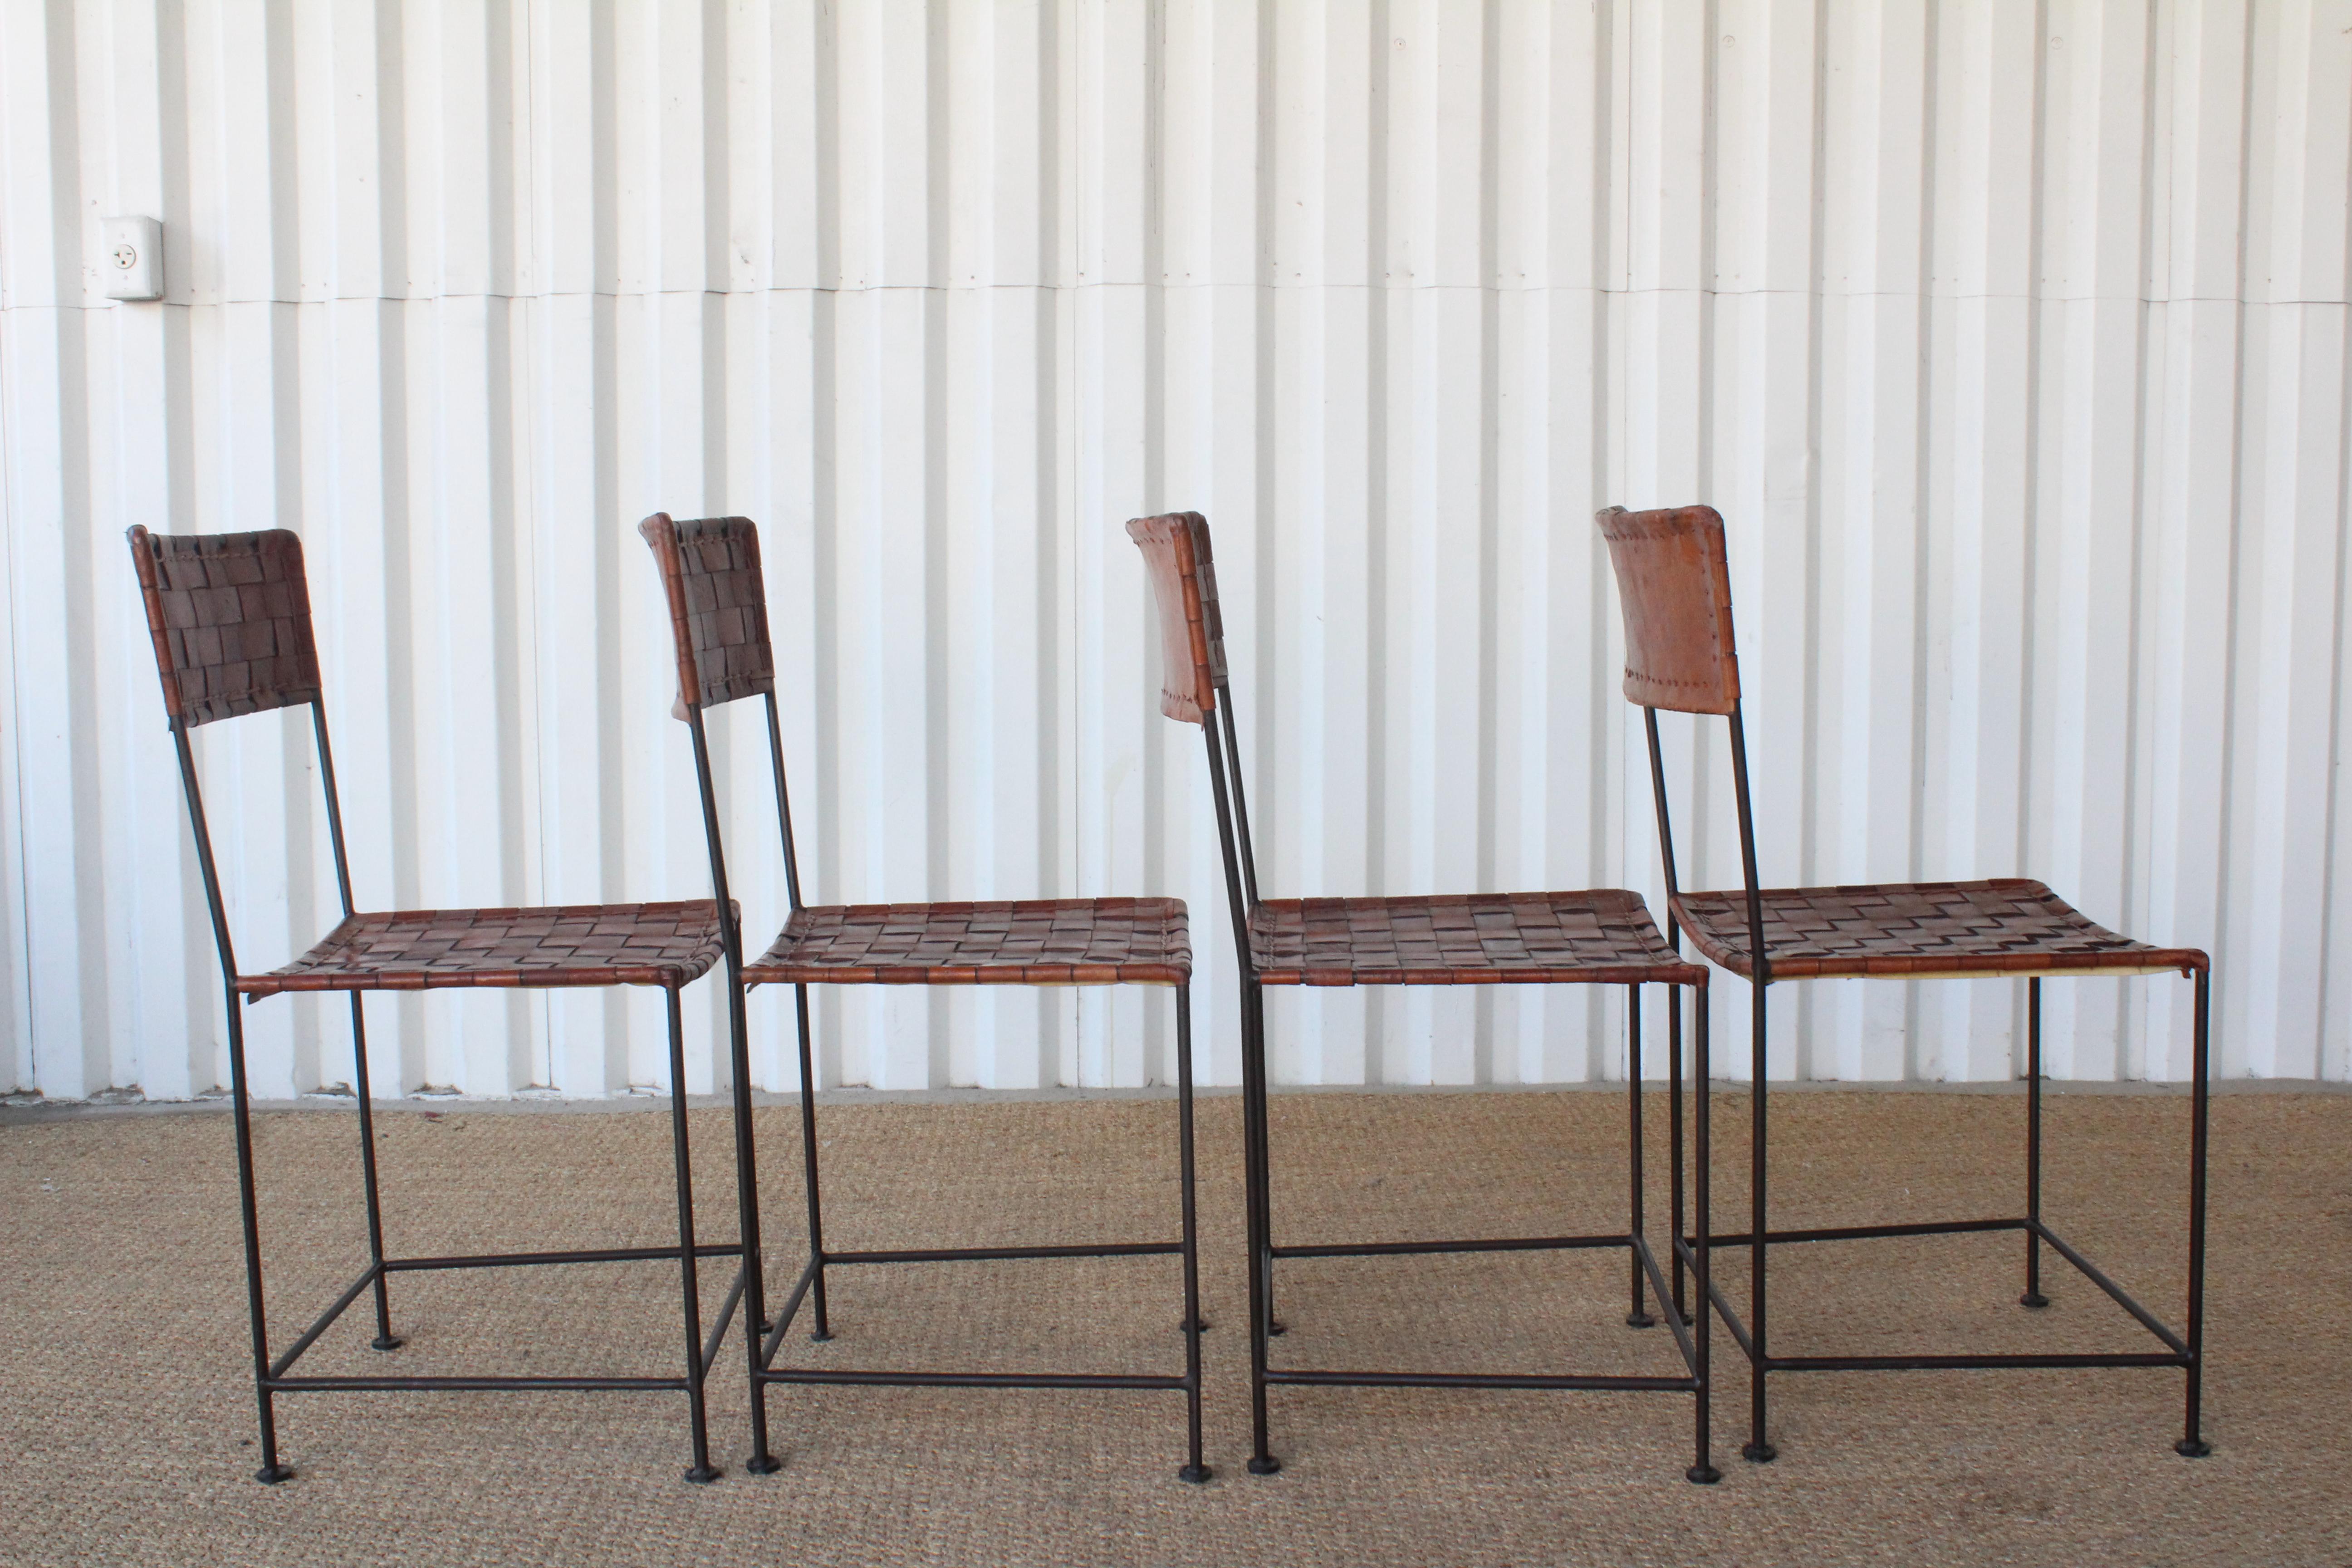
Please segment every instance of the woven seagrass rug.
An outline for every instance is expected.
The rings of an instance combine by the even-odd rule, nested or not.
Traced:
[[[1687,1485],[1687,1395],[1276,1389],[1272,1417],[1280,1476],[1248,1476],[1237,1100],[1203,1099],[1201,1129],[1210,1485],[1183,1486],[1180,1394],[778,1387],[768,1395],[783,1470],[747,1476],[740,1342],[730,1339],[710,1384],[720,1482],[689,1487],[682,1395],[568,1394],[292,1394],[279,1407],[291,1485],[257,1486],[230,1121],[216,1111],[6,1121],[0,1132],[0,1560],[12,1563],[2346,1563],[2352,1547],[2352,1096],[2233,1094],[2214,1100],[2207,1460],[2174,1457],[2182,1380],[2176,1371],[1790,1374],[1773,1380],[1775,1465],[1741,1462],[1748,1380],[1719,1331],[1716,1488]],[[1175,1231],[1174,1104],[1166,1099],[829,1105],[823,1113],[829,1240],[840,1248],[1160,1238]],[[1279,1238],[1286,1242],[1598,1230],[1622,1225],[1623,1098],[1571,1092],[1282,1095],[1273,1104]],[[1282,1364],[1455,1370],[1672,1371],[1665,1330],[1630,1331],[1619,1255],[1514,1255],[1285,1263]],[[667,1116],[636,1110],[538,1115],[452,1105],[385,1110],[378,1131],[394,1253],[657,1244],[672,1234]],[[833,1343],[789,1342],[793,1362],[895,1367],[1177,1370],[1181,1359],[1172,1259],[851,1268],[835,1276]],[[1784,1352],[2142,1348],[2143,1331],[2053,1258],[2047,1313],[2020,1310],[2020,1240],[1983,1236],[1784,1248],[1773,1268],[1775,1347]],[[320,1342],[306,1371],[670,1371],[679,1337],[674,1270],[632,1264],[395,1278],[396,1359],[369,1351],[363,1310]],[[2012,1095],[1849,1092],[1776,1097],[1774,1223],[1832,1225],[2017,1212],[2023,1101]],[[2127,1288],[2178,1321],[2188,1107],[2179,1098],[2060,1093],[2049,1100],[2046,1214]],[[363,1255],[352,1116],[302,1109],[259,1119],[262,1203],[275,1331],[281,1345],[353,1276]],[[772,1270],[789,1280],[802,1228],[794,1112],[760,1111]],[[732,1164],[723,1110],[693,1114],[705,1236],[732,1236]],[[1719,1228],[1735,1229],[1745,1191],[1745,1097],[1718,1100]],[[1664,1100],[1652,1096],[1652,1214],[1663,1237]],[[729,1270],[711,1265],[705,1295],[715,1309]]]

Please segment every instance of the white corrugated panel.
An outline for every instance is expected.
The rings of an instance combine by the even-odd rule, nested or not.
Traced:
[[[2102,921],[2218,955],[2220,1064],[2231,1075],[2352,1077],[2352,780],[2344,774],[2352,4],[1892,4],[1228,0],[570,5],[16,0],[0,9],[0,981],[14,1083],[63,1099],[117,1086],[185,1097],[224,1079],[215,970],[121,530],[298,529],[307,540],[361,900],[378,907],[701,896],[708,882],[643,513],[747,513],[762,524],[806,868],[824,900],[1179,892],[1193,903],[1205,1079],[1236,1080],[1232,961],[1198,732],[1159,718],[1146,584],[1123,519],[1190,507],[1213,520],[1267,889],[1331,894],[1627,884],[1658,891],[1638,723],[1618,697],[1615,595],[1588,520],[1597,506],[1713,501],[1729,519],[1766,877],[1774,883],[2040,874]],[[1160,993],[870,990],[822,998],[822,1079],[881,1087],[1135,1085],[1169,1078],[1173,1031]],[[1618,994],[1461,989],[1276,996],[1277,1076],[1291,1082],[1559,1082],[1622,1073]],[[432,994],[373,1004],[377,1088],[609,1094],[667,1076],[655,996]],[[318,935],[334,904],[307,731],[281,715],[198,732],[242,959],[275,964]],[[2016,1070],[2020,984],[1783,986],[1776,1075],[1989,1079]],[[2182,1076],[2188,987],[2165,979],[2052,984],[2050,1067],[2073,1079]],[[719,723],[738,886],[758,938],[783,903],[753,714]],[[1724,737],[1675,717],[1665,725],[1695,885],[1738,875]],[[257,1088],[283,1096],[349,1079],[340,1007],[298,998],[251,1011]],[[111,305],[97,280],[100,217],[164,220],[167,302]],[[793,1081],[783,997],[753,1001],[760,1080]],[[694,1089],[724,1073],[709,984],[691,993]]]

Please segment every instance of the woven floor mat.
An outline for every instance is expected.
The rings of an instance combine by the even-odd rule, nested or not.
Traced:
[[[1276,1389],[1272,1415],[1282,1475],[1247,1476],[1237,1100],[1202,1102],[1210,1485],[1183,1486],[1181,1395],[780,1388],[769,1395],[783,1471],[747,1476],[740,1342],[729,1340],[711,1386],[718,1484],[688,1486],[684,1400],[676,1394],[297,1394],[279,1406],[291,1485],[256,1486],[229,1121],[212,1112],[0,1125],[0,1562],[11,1563],[655,1563],[1260,1564],[2346,1563],[2352,1544],[2352,1097],[2233,1096],[2215,1100],[2208,1461],[2173,1456],[2181,1379],[2173,1372],[1789,1375],[1773,1383],[1777,1465],[1740,1462],[1748,1384],[1720,1333],[1716,1488],[1685,1483],[1690,1406],[1682,1395]],[[1612,1093],[1277,1096],[1272,1109],[1279,1238],[1286,1243],[1599,1228],[1621,1223],[1623,1098]],[[824,1108],[829,1240],[842,1247],[1159,1238],[1174,1231],[1173,1104],[1136,1100]],[[1626,1278],[1616,1258],[1507,1256],[1285,1263],[1281,1363],[1648,1371],[1670,1365],[1665,1331],[1624,1328]],[[657,1243],[670,1223],[664,1114],[499,1114],[447,1108],[381,1116],[388,1233],[394,1252]],[[829,1345],[790,1342],[793,1362],[1138,1370],[1181,1364],[1172,1259],[845,1269]],[[2053,1264],[2048,1313],[2021,1311],[2016,1238],[1984,1236],[1790,1248],[1773,1276],[1777,1349],[2136,1348],[2140,1332],[2084,1281]],[[2013,1096],[1817,1093],[1776,1100],[1776,1221],[1830,1224],[2013,1212],[2023,1102]],[[636,1263],[394,1281],[399,1362],[415,1370],[667,1371],[677,1335],[674,1273]],[[2173,1098],[2059,1095],[2051,1100],[2047,1212],[2058,1228],[2161,1311],[2177,1313],[2186,1103]],[[362,1255],[352,1116],[308,1110],[260,1119],[263,1218],[279,1343],[350,1279]],[[786,1279],[801,1207],[793,1110],[761,1111],[768,1236]],[[693,1114],[706,1237],[731,1236],[731,1164],[723,1111]],[[1745,1100],[1719,1101],[1723,1212],[1742,1202]],[[318,1371],[382,1368],[356,1311],[313,1352]],[[1651,1100],[1654,1172],[1664,1176],[1664,1100]]]

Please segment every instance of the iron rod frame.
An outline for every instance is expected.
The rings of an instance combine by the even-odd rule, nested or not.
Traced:
[[[572,1389],[687,1393],[693,1466],[685,1473],[690,1481],[714,1480],[719,1472],[709,1465],[702,1375],[735,1308],[732,1290],[708,1352],[701,1333],[696,1262],[701,1257],[740,1256],[745,1249],[733,1244],[698,1245],[694,1239],[678,992],[665,985],[671,1068],[672,1138],[679,1231],[677,1246],[408,1258],[385,1256],[362,989],[349,993],[369,1264],[361,1274],[278,1357],[270,1356],[260,1243],[251,1102],[240,1000],[248,1005],[262,999],[243,994],[188,724],[175,716],[169,722],[223,980],[250,1339],[262,1465],[256,1480],[275,1485],[295,1475],[279,1453],[274,1401],[278,1394],[330,1391],[411,1392]],[[681,1376],[585,1375],[570,1377],[509,1375],[294,1375],[292,1369],[362,1293],[373,1292],[376,1331],[371,1348],[386,1352],[403,1346],[391,1326],[387,1282],[393,1273],[531,1265],[671,1260],[680,1267],[686,1373]],[[309,703],[341,909],[346,918],[356,912],[324,703],[315,697]],[[739,1270],[737,1289],[757,1287],[756,1270]]]
[[[1266,1033],[1262,984],[1254,967],[1248,931],[1259,901],[1229,689],[1219,687],[1216,717],[1202,724],[1219,829],[1241,985],[1243,1111],[1252,1388],[1252,1474],[1269,1475],[1282,1468],[1269,1444],[1267,1389],[1284,1385],[1664,1392],[1693,1394],[1695,1461],[1685,1473],[1691,1482],[1706,1485],[1720,1479],[1710,1452],[1708,1317],[1684,1311],[1685,1268],[1695,1275],[1703,1295],[1711,1288],[1707,1242],[1707,1003],[1704,984],[1694,990],[1699,1239],[1690,1247],[1680,1237],[1684,1206],[1681,1086],[1681,986],[1669,985],[1671,1208],[1675,1243],[1672,1279],[1657,1263],[1643,1233],[1641,986],[1627,985],[1628,1228],[1622,1233],[1508,1238],[1276,1246],[1272,1237]],[[1663,1306],[1685,1371],[1682,1375],[1487,1373],[1279,1369],[1269,1366],[1269,1339],[1284,1331],[1274,1311],[1273,1267],[1277,1259],[1591,1249],[1625,1247],[1629,1256],[1630,1327],[1647,1328],[1659,1321],[1645,1308],[1645,1286]]]
[[[767,1334],[756,1337],[751,1394],[755,1408],[762,1405],[767,1384],[1062,1390],[1099,1389],[1183,1392],[1187,1399],[1188,1461],[1179,1471],[1180,1479],[1198,1484],[1213,1474],[1202,1459],[1200,1334],[1195,1182],[1193,1082],[1188,985],[1177,985],[1180,1239],[1171,1242],[813,1251]],[[835,1266],[1161,1258],[1173,1256],[1181,1262],[1186,1367],[1180,1374],[983,1373],[773,1365],[791,1326],[805,1303],[819,1312],[824,1270]],[[807,1142],[814,1147],[814,1117],[805,1123]],[[812,1184],[811,1210],[819,1213],[821,1202]],[[831,1332],[817,1332],[813,1340],[831,1340]]]
[[[685,715],[691,733],[715,894],[719,905],[727,963],[739,1198],[743,1244],[748,1351],[752,1450],[746,1466],[752,1473],[771,1473],[782,1467],[770,1446],[765,1392],[771,1384],[1043,1389],[1181,1390],[1187,1396],[1188,1458],[1178,1476],[1188,1482],[1205,1482],[1213,1472],[1203,1464],[1196,1217],[1193,1085],[1189,984],[1175,986],[1179,1119],[1180,1239],[1171,1242],[1057,1246],[833,1250],[825,1247],[816,1119],[814,1051],[808,984],[793,984],[802,1151],[808,1247],[806,1261],[772,1321],[764,1310],[754,1131],[749,1089],[750,1068],[740,922],[729,894],[703,707],[684,692]],[[813,1342],[833,1340],[825,1274],[834,1266],[1169,1257],[1181,1258],[1187,1363],[1181,1375],[910,1371],[774,1365],[775,1357],[804,1305],[812,1311]],[[778,706],[772,691],[764,694],[767,735],[790,909],[803,907],[789,800]]]
[[[1774,1372],[2171,1367],[2186,1373],[2183,1435],[2172,1447],[2182,1457],[2201,1458],[2211,1451],[2201,1432],[2201,1377],[2210,1096],[2210,970],[2194,971],[2186,1331],[2177,1333],[2042,1220],[2042,975],[2027,975],[2026,1212],[2021,1217],[1772,1231],[1768,1223],[1769,988],[1773,983],[1764,929],[1743,719],[1737,699],[1727,715],[1751,955],[1750,1223],[1745,1233],[1710,1235],[1702,1211],[1696,1236],[1685,1240],[1676,1214],[1676,1258],[1720,1246],[1746,1246],[1750,1255],[1749,1310],[1744,1319],[1716,1283],[1703,1285],[1698,1294],[1722,1320],[1752,1366],[1750,1430],[1742,1457],[1760,1464],[1778,1457],[1767,1433],[1767,1374]],[[1998,1353],[1774,1356],[1768,1337],[1768,1249],[1777,1245],[2005,1231],[2021,1231],[2025,1240],[2023,1307],[2039,1310],[2049,1305],[2042,1288],[2041,1247],[2048,1246],[2167,1347],[2163,1352]],[[1673,910],[1679,890],[1655,708],[1643,708],[1664,872],[1669,900],[1668,941],[1679,949],[1680,932]],[[1700,1068],[1700,1105],[1706,1102],[1705,1068]],[[1704,1160],[1706,1133],[1698,1133]]]

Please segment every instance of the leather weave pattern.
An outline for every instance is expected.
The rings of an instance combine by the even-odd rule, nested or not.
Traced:
[[[2039,880],[2013,879],[1967,882],[1846,886],[1761,890],[1765,946],[1772,979],[1920,975],[2073,973],[2206,970],[2210,962],[2203,951],[2151,947],[2104,928],[2072,908]],[[1734,891],[1683,892],[1673,904],[1676,914],[1700,952],[1734,973],[1752,977],[1747,894]]]
[[[288,530],[222,535],[160,535],[134,527],[129,534],[169,714],[188,726],[317,700],[320,683],[300,541]]]
[[[707,900],[625,905],[354,913],[298,960],[268,973],[238,976],[235,989],[251,997],[288,992],[411,990],[453,987],[558,987],[631,984],[680,987],[709,970],[723,953],[717,902]]]
[[[1186,911],[1181,900],[1149,898],[1076,900],[806,907],[795,912],[766,954],[744,967],[746,984],[1186,984],[1192,970]]]
[[[1671,951],[1636,892],[1621,889],[1412,897],[1263,900],[1253,912],[1250,924],[1252,963],[1262,984],[1321,986],[1586,983],[1705,984],[1708,972]]]
[[[708,708],[749,696],[773,692],[774,670],[756,524],[741,517],[677,521],[657,513],[640,525],[663,570],[673,622],[682,692],[691,691],[698,707]]]

